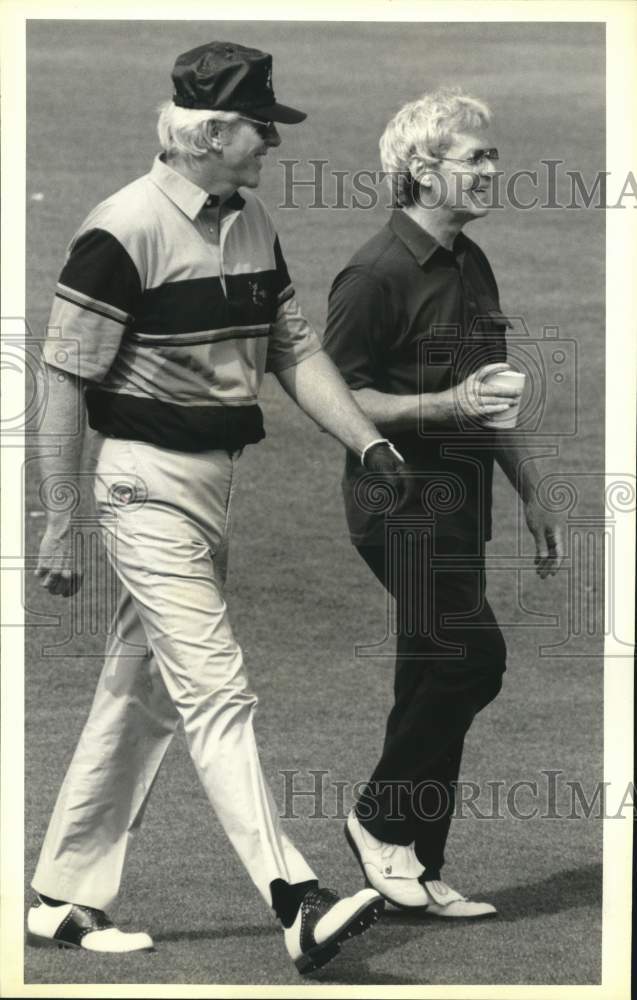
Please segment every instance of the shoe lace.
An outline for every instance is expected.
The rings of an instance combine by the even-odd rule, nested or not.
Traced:
[[[420,877],[419,880],[423,885],[428,884],[432,885],[436,891],[443,892],[449,891],[452,888],[441,880],[437,879],[427,879],[425,871]]]
[[[438,879],[426,879],[426,873],[423,873],[418,880],[426,889],[429,884],[433,887],[435,891],[441,894],[451,894],[456,900],[463,901],[467,901],[467,897],[464,896],[456,890],[455,890],[447,883]]]

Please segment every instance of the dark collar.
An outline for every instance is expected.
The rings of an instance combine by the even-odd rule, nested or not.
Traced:
[[[456,255],[466,250],[466,238],[463,233],[459,233],[454,240],[453,251],[447,250],[432,236],[401,209],[395,208],[392,213],[389,223],[390,228],[401,240],[412,254],[420,266],[424,265],[435,252],[439,250],[443,253],[452,253]]]
[[[230,197],[223,202],[223,207],[226,208],[239,211],[244,207],[245,201],[237,190]],[[208,208],[218,207],[220,203],[219,197],[215,195],[208,195],[203,207]]]

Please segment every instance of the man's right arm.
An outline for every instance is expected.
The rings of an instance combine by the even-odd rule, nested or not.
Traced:
[[[456,427],[460,418],[466,418],[477,421],[489,419],[492,415],[506,411],[517,396],[517,389],[501,389],[482,382],[490,374],[507,370],[509,366],[504,363],[495,363],[484,366],[468,377],[463,383],[443,391],[409,395],[397,395],[383,392],[370,388],[362,388],[354,392],[360,409],[385,433],[437,427]]]
[[[46,529],[40,548],[38,565],[35,574],[40,580],[42,586],[52,594],[70,597],[81,587],[82,576],[81,567],[74,565],[72,546],[71,518],[77,503],[71,499],[80,495],[79,478],[86,421],[83,379],[43,363],[39,372],[39,389],[46,404],[41,429],[41,441],[45,453],[40,460],[42,487],[42,498],[46,508]]]
[[[56,503],[55,487],[58,500],[79,490],[79,475],[86,420],[84,382],[99,383],[104,379],[117,355],[126,325],[132,321],[139,304],[146,279],[141,238],[131,219],[105,204],[94,211],[73,239],[56,288],[48,328],[50,334],[43,347],[43,363],[40,374],[42,398],[47,402],[43,428],[43,445],[53,454],[41,460],[44,501],[47,511],[47,524],[36,574],[49,593],[70,596],[78,590],[81,583],[81,570],[73,565],[71,521],[72,512],[65,503]]]
[[[376,388],[385,381],[388,354],[397,332],[390,302],[379,278],[355,267],[346,269],[338,275],[331,290],[324,348],[340,370],[351,389],[361,410],[384,434],[436,427],[457,427],[460,417],[480,422],[508,409],[518,390],[495,388],[483,382],[488,375],[508,368],[508,364],[491,364],[482,367],[458,385],[443,391],[418,394],[393,394]]]
[[[439,393],[398,395],[379,391],[372,388],[362,388],[354,391],[357,404],[367,416],[383,433],[414,430],[421,427],[451,422],[453,415],[452,402],[449,391]]]

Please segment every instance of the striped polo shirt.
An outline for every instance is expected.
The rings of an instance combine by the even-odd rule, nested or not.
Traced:
[[[178,450],[197,451],[215,447],[236,448],[264,437],[262,414],[256,400],[265,371],[277,372],[296,364],[320,349],[320,342],[298,306],[273,223],[259,198],[245,188],[221,205],[219,230],[214,197],[169,167],[159,155],[150,172],[103,201],[89,215],[71,241],[56,291],[43,353],[45,362],[89,380],[86,396],[90,425],[106,435],[147,441]],[[64,338],[64,352],[59,351],[59,334]]]

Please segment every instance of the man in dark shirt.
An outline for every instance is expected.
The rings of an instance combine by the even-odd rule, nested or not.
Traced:
[[[440,879],[465,736],[475,715],[499,692],[507,654],[504,641],[485,595],[484,551],[491,534],[491,483],[494,457],[524,499],[527,523],[536,540],[537,570],[542,578],[557,571],[563,555],[560,528],[536,500],[537,474],[529,457],[500,431],[486,426],[519,402],[520,388],[493,384],[488,377],[507,371],[505,329],[511,324],[501,312],[496,281],[486,256],[461,230],[466,223],[487,215],[487,198],[498,154],[485,137],[491,114],[484,103],[457,91],[442,90],[405,106],[389,124],[380,142],[382,165],[391,181],[395,208],[386,226],[358,251],[333,283],[324,347],[338,365],[364,412],[393,440],[406,461],[408,489],[401,499],[371,483],[350,452],[345,463],[344,492],[351,538],[371,570],[395,598],[398,631],[394,705],[389,717],[382,754],[365,790],[346,822],[346,836],[369,883],[397,907],[426,907],[428,913],[443,917],[477,917],[496,913],[492,904],[470,901]]]

